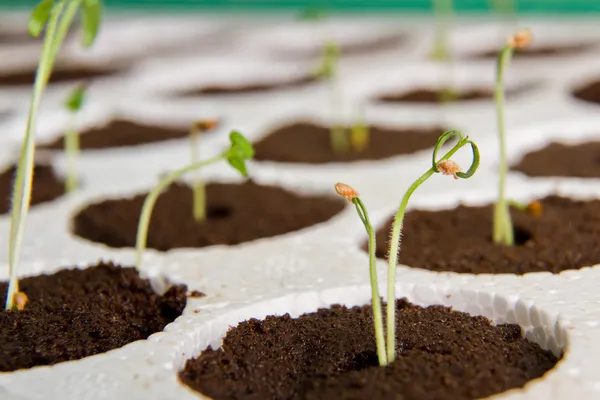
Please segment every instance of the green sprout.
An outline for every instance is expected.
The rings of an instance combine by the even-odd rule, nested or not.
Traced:
[[[404,217],[409,199],[415,190],[435,173],[441,173],[447,175],[451,175],[456,179],[460,178],[465,179],[469,178],[475,173],[479,166],[480,160],[479,151],[475,143],[458,131],[452,130],[444,133],[439,137],[433,152],[432,163],[432,167],[414,182],[408,189],[401,202],[392,227],[388,263],[388,275],[387,332],[387,362],[391,364],[395,359],[395,277]],[[473,161],[466,173],[462,172],[459,166],[453,161],[448,159],[453,155],[461,148],[467,144],[471,147],[473,155]],[[454,136],[458,136],[458,143],[451,149],[438,161],[436,159],[438,152],[445,143]]]
[[[319,66],[315,72],[315,76],[328,80],[330,89],[332,108],[336,114],[339,114],[341,109],[341,99],[338,78],[338,65],[340,54],[339,46],[334,41],[327,41],[324,46],[322,58]],[[330,131],[330,140],[333,151],[337,154],[342,154],[348,151],[349,145],[345,128],[340,125],[339,121],[334,121],[331,126]]]
[[[375,253],[376,247],[376,239],[375,232],[370,222],[367,210],[364,204],[360,198],[358,192],[348,185],[339,182],[335,186],[336,193],[345,198],[355,205],[358,214],[365,227],[368,236],[369,260],[369,269],[371,289],[373,315],[378,358],[380,366],[384,366],[388,364],[385,346],[385,342],[382,313],[381,299],[379,293],[376,266],[376,257]]]
[[[196,221],[199,222],[203,221],[206,217],[206,191],[205,184],[201,176],[198,173],[194,180],[193,187],[193,214]],[[191,164],[196,164],[199,160],[199,142],[201,134],[213,129],[217,126],[217,122],[212,120],[208,120],[204,121],[198,121],[193,123],[190,128],[191,160]]]
[[[42,97],[49,80],[58,52],[62,45],[71,24],[81,6],[83,31],[82,46],[87,47],[92,45],[97,35],[102,15],[102,4],[100,0],[42,0],[32,11],[28,25],[28,31],[32,36],[37,37],[46,29],[42,48],[34,83],[22,148],[18,162],[11,203],[9,246],[8,262],[9,266],[9,283],[5,309],[10,310],[18,309],[15,304],[14,297],[19,291],[17,272],[25,225],[30,203],[35,151],[35,144],[34,135],[37,117]]]
[[[530,31],[521,31],[509,38],[508,42],[501,50],[498,56],[497,65],[495,95],[497,118],[497,126],[499,138],[500,155],[499,170],[499,183],[498,198],[495,205],[493,229],[493,241],[497,244],[503,244],[507,246],[514,246],[514,237],[513,228],[508,203],[505,196],[505,192],[507,169],[504,112],[504,77],[505,71],[511,59],[515,49],[521,49],[526,47],[530,44],[532,37]]]
[[[243,176],[248,176],[246,161],[251,159],[254,155],[254,150],[251,143],[241,134],[235,130],[230,133],[230,146],[227,150],[220,154],[207,160],[196,162],[170,173],[159,182],[148,194],[143,204],[138,225],[136,241],[136,254],[135,263],[136,267],[140,266],[142,254],[146,247],[147,238],[151,216],[155,204],[159,196],[167,187],[187,173],[218,162],[224,159]]]
[[[365,123],[364,118],[362,114],[360,114],[354,125],[350,128],[350,142],[352,150],[356,152],[360,152],[364,150],[368,147],[370,139],[370,130],[369,126]]]
[[[453,12],[453,0],[433,0],[433,4],[435,19],[435,34],[432,52],[431,53],[431,57],[436,61],[448,61],[451,57],[449,46],[449,21]]]
[[[70,119],[69,126],[64,136],[64,143],[67,160],[67,169],[65,189],[67,193],[70,193],[76,189],[78,182],[76,163],[80,151],[79,136],[76,129],[76,125],[75,121],[77,114],[81,109],[84,103],[86,88],[87,88],[85,84],[80,84],[70,93],[65,103],[65,108],[70,112]]]

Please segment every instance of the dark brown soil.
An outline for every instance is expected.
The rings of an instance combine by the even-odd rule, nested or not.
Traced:
[[[572,94],[577,99],[592,103],[600,103],[600,80],[596,80],[581,86],[574,89]]]
[[[368,147],[361,151],[352,151],[341,154],[334,153],[330,143],[330,131],[328,127],[305,122],[300,122],[278,128],[260,141],[254,144],[256,160],[318,164],[332,162],[348,162],[364,160],[376,160],[388,158],[398,155],[413,153],[422,150],[433,149],[439,136],[447,129],[441,127],[417,128],[408,128],[400,129],[374,126],[370,127],[370,141]]]
[[[259,82],[255,83],[251,83],[244,85],[230,85],[206,86],[198,88],[192,88],[179,92],[178,95],[186,97],[190,97],[206,95],[228,95],[253,94],[265,92],[269,92],[299,88],[311,85],[316,83],[320,80],[316,76],[312,75],[308,75],[292,79],[285,81],[275,81],[268,83]]]
[[[348,309],[338,305],[293,319],[287,314],[279,317],[269,316],[264,321],[253,319],[241,323],[228,331],[221,349],[215,350],[209,347],[196,359],[188,361],[179,377],[186,385],[216,400],[325,399],[456,400],[479,399],[514,388],[522,387],[529,381],[539,377],[556,365],[557,358],[537,345],[521,337],[521,328],[517,325],[492,326],[485,317],[474,317],[439,306],[422,308],[400,299],[397,303],[397,359],[389,367],[378,367],[371,308],[367,306]]]
[[[437,271],[449,271],[461,273],[500,273],[521,274],[546,271],[556,273],[564,270],[575,269],[600,263],[600,248],[597,244],[600,240],[600,200],[576,201],[556,196],[549,196],[541,200],[543,211],[541,217],[511,209],[516,245],[511,247],[494,244],[492,240],[493,206],[471,207],[460,206],[454,209],[435,212],[418,210],[411,211],[406,214],[399,257],[399,263],[413,267]],[[392,222],[390,218],[377,233],[377,257],[387,258],[389,234]]]
[[[384,94],[376,98],[376,101],[388,103],[442,103],[442,98],[439,90],[434,90],[423,88],[419,88],[406,92]],[[458,91],[453,92],[454,97],[452,101],[457,102],[483,100],[489,99],[491,101],[494,97],[494,93],[492,88],[475,88],[471,89]],[[527,87],[522,87],[506,90],[507,97],[516,95],[530,88],[531,84]]]
[[[552,143],[542,149],[526,154],[519,163],[512,167],[512,169],[533,177],[565,177],[596,178],[600,178],[600,142],[588,142],[576,145],[569,145],[558,143]]]
[[[115,349],[137,340],[145,339],[153,333],[160,331],[181,314],[186,304],[186,285],[174,285],[162,296],[157,295],[152,289],[149,281],[141,279],[134,268],[122,268],[109,263],[101,263],[83,270],[63,270],[51,275],[42,275],[21,280],[19,289],[27,294],[29,300],[24,311],[0,311],[0,367],[0,371],[10,371],[42,365],[51,365],[62,361],[73,360]],[[3,282],[0,286],[0,301],[5,304],[7,284]]]
[[[595,45],[591,43],[578,43],[580,44],[558,45],[538,46],[522,50],[515,51],[515,58],[521,59],[532,58],[539,58],[555,56],[568,56],[584,52],[589,50]],[[494,49],[473,54],[468,58],[475,59],[493,59],[497,58],[499,52],[498,49]]]
[[[65,190],[65,183],[61,178],[57,177],[52,167],[45,165],[35,165],[32,189],[31,205],[35,205],[51,201],[63,195]],[[14,181],[16,170],[16,166],[12,166],[0,174],[0,214],[7,214],[10,210]]]
[[[61,67],[60,66],[53,70],[50,79],[50,83],[79,82],[113,75],[122,71],[119,68],[107,67],[77,66]],[[36,71],[35,68],[28,69],[16,70],[9,72],[4,72],[0,73],[0,86],[20,86],[31,85],[34,83]]]
[[[95,127],[80,133],[80,146],[82,150],[91,149],[101,149],[133,146],[188,137],[190,131],[182,128],[150,125],[127,120],[116,119],[103,126]],[[62,150],[64,147],[64,138],[62,136],[51,142],[39,144],[38,148],[43,149]]]
[[[200,223],[196,222],[192,213],[192,191],[187,185],[179,184],[172,185],[159,197],[152,215],[146,247],[164,251],[177,248],[194,248],[215,245],[232,245],[291,232],[328,220],[341,211],[346,203],[339,198],[320,196],[300,196],[277,187],[259,185],[250,181],[240,184],[225,184],[213,183],[207,185],[207,219]],[[75,234],[86,239],[113,247],[135,247],[138,220],[147,192],[130,198],[106,200],[86,207],[75,215],[73,228]]]

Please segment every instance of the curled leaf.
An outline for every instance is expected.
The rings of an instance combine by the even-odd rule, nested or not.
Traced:
[[[254,156],[254,150],[252,145],[243,135],[236,131],[232,131],[230,134],[230,140],[231,146],[227,154],[227,160],[230,165],[237,170],[244,176],[247,176],[246,161],[250,159]]]
[[[54,5],[55,1],[53,0],[43,0],[36,5],[31,14],[28,23],[28,31],[30,35],[34,37],[38,37],[42,32],[49,18],[51,10]]]
[[[90,47],[94,42],[98,33],[102,18],[102,0],[83,0],[82,17],[82,22],[83,34],[82,45],[85,47]]]

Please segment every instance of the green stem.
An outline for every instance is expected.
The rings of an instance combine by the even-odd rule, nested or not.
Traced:
[[[70,125],[64,137],[64,142],[67,161],[67,169],[66,184],[65,188],[67,193],[70,193],[76,189],[78,184],[77,167],[77,160],[79,153],[80,146],[79,145],[79,136],[75,126],[75,113],[71,113],[71,118]]]
[[[503,244],[509,246],[514,244],[513,230],[511,218],[505,196],[505,190],[507,170],[505,130],[504,113],[504,73],[508,64],[512,58],[513,48],[507,45],[501,51],[498,58],[496,79],[495,96],[497,115],[497,126],[499,138],[500,157],[499,168],[499,182],[498,199],[495,205],[493,231],[493,239],[496,244]]]
[[[146,246],[147,236],[151,217],[154,206],[161,192],[176,180],[187,173],[208,165],[213,164],[223,159],[227,156],[228,152],[226,152],[207,160],[198,162],[187,166],[171,173],[161,180],[158,185],[151,190],[145,199],[139,219],[136,241],[136,254],[135,263],[136,267],[140,267],[141,257]]]
[[[383,325],[381,299],[379,293],[376,266],[376,236],[369,219],[368,213],[364,204],[358,196],[352,200],[356,207],[358,213],[365,227],[369,240],[369,269],[372,297],[372,304],[377,352],[380,366],[387,366],[387,358],[385,348],[385,341]]]
[[[350,134],[350,141],[353,151],[358,152],[365,150],[368,146],[370,138],[370,128],[366,124],[362,115],[360,115],[359,118],[353,126],[352,126]]]
[[[457,131],[448,131],[441,136],[434,150],[432,167],[420,177],[409,187],[402,200],[394,221],[391,234],[389,255],[388,262],[388,277],[387,310],[386,320],[387,322],[387,360],[389,364],[395,360],[395,280],[396,270],[400,246],[400,240],[403,226],[403,222],[409,200],[414,191],[423,183],[437,171],[437,165],[440,161],[447,160],[466,144],[470,144],[473,151],[473,162],[467,173],[460,172],[455,175],[464,179],[468,178],[474,174],[479,165],[479,153],[476,145],[466,137],[463,137],[461,133]],[[449,138],[454,135],[459,135],[459,142],[438,161],[436,161],[437,152]]]
[[[67,18],[74,8],[75,12],[80,3],[74,1],[69,4],[65,18],[60,18],[66,2],[62,0],[52,8],[48,22],[47,29],[40,60],[36,74],[23,143],[17,168],[11,204],[9,248],[8,260],[9,264],[9,283],[5,307],[7,310],[14,309],[13,296],[19,289],[17,275],[20,253],[31,195],[35,150],[34,132],[42,96],[49,79],[57,52],[64,36],[57,35],[57,26],[59,33],[68,28],[72,19]]]
[[[198,222],[203,221],[206,217],[206,208],[205,206],[206,202],[205,185],[201,175],[197,174],[194,178],[193,185],[193,213],[194,219]],[[191,157],[191,164],[197,163],[199,159],[199,131],[193,127],[190,133]]]

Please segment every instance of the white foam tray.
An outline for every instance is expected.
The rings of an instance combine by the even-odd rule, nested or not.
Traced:
[[[367,256],[359,249],[365,235],[353,209],[349,207],[330,221],[282,236],[229,247],[224,246],[145,253],[141,272],[157,281],[170,280],[207,293],[203,299],[190,299],[183,315],[161,332],[117,350],[76,361],[0,374],[0,399],[202,399],[177,381],[177,374],[186,360],[202,351],[208,344],[218,345],[227,327],[247,318],[289,312],[296,315],[333,304],[365,304],[369,302]],[[226,29],[226,49],[188,50],[178,55],[149,57],[140,63],[134,73],[97,82],[77,123],[80,129],[109,122],[115,115],[184,127],[197,118],[223,118],[223,126],[201,142],[204,157],[225,149],[228,129],[236,128],[255,141],[277,126],[299,119],[327,122],[332,116],[326,85],[260,96],[248,95],[225,100],[211,96],[195,99],[166,99],[161,95],[190,80],[231,82],[298,73],[311,64],[269,59],[268,54],[280,44],[278,33],[293,40],[292,49],[314,46],[316,39],[291,20],[283,25],[275,19],[203,16],[213,23],[198,28],[187,17],[172,24],[170,15],[160,23],[161,30],[173,29],[172,33],[150,35],[142,47],[153,51]],[[493,399],[597,399],[600,395],[600,310],[600,269],[592,267],[557,274],[537,273],[522,276],[440,273],[398,266],[398,293],[421,305],[442,304],[499,321],[520,323],[529,338],[556,353],[565,348],[565,357],[552,372],[520,389],[500,394]],[[482,166],[473,179],[456,181],[449,177],[435,176],[414,194],[410,208],[447,209],[460,203],[481,204],[493,201],[496,191],[497,145],[493,104],[487,100],[444,107],[381,105],[367,100],[380,92],[442,83],[441,66],[425,59],[432,35],[431,21],[415,18],[404,21],[392,20],[409,38],[405,45],[365,57],[356,56],[341,62],[341,86],[346,98],[342,113],[349,121],[356,109],[364,107],[369,122],[402,126],[441,123],[470,135],[480,145]],[[70,218],[78,208],[96,200],[147,191],[162,173],[186,164],[189,150],[185,139],[131,148],[84,152],[79,164],[84,186],[72,195],[32,208],[23,249],[21,276],[55,271],[66,266],[85,267],[101,258],[131,265],[133,249],[112,249],[74,237],[69,230]],[[568,89],[593,77],[600,58],[593,54],[580,54],[565,59],[516,61],[509,72],[509,85],[532,82],[542,85],[510,101],[507,106],[508,144],[511,161],[553,140],[579,141],[600,136],[598,108],[570,98]],[[404,191],[430,164],[430,154],[426,151],[379,161],[311,166],[251,162],[250,169],[255,180],[309,193],[333,193],[333,183],[343,180],[360,191],[375,224],[381,225],[396,208]],[[578,198],[600,197],[599,180],[557,179],[533,179],[511,172],[508,181],[508,195],[520,201],[556,192]],[[16,107],[21,114],[0,122],[0,166],[13,162],[23,130],[27,94],[19,98],[0,93],[0,103]],[[68,118],[58,106],[69,85],[52,87],[39,120],[38,140],[48,140],[61,134]],[[461,54],[463,38],[468,38],[476,49],[486,48],[506,26],[465,19],[453,34],[454,49]],[[453,66],[451,76],[456,86],[493,85],[493,62],[458,62]],[[597,30],[589,29],[590,21],[550,21],[555,32],[578,32],[572,39],[597,39]],[[378,26],[371,20],[353,20],[350,25],[375,37],[390,32],[390,19],[383,18]],[[146,21],[129,26],[126,19],[116,21],[124,25],[119,42],[134,47]],[[203,171],[208,180],[226,181],[240,179],[221,164]],[[94,60],[120,56],[128,51],[108,45],[87,56],[72,54]],[[335,31],[340,41],[352,42],[357,38],[341,21]],[[565,41],[541,20],[521,23]],[[0,217],[0,242],[7,243],[8,217]],[[53,162],[58,171],[64,171],[65,159],[58,153]],[[466,169],[470,156],[466,150],[455,158]],[[0,257],[6,268],[7,249],[2,247]],[[260,56],[251,57],[250,46],[257,46]],[[31,54],[13,62],[25,64]],[[382,285],[385,267],[379,260]],[[1,268],[0,279],[6,279],[7,269]]]

